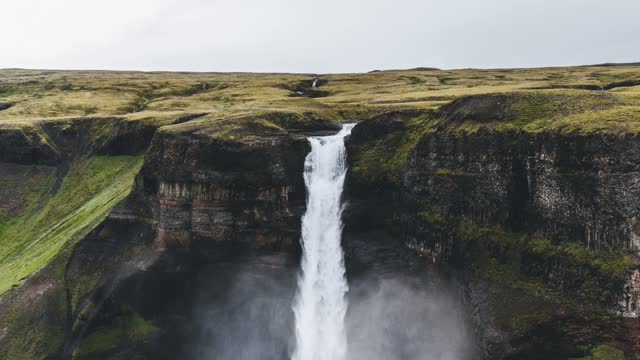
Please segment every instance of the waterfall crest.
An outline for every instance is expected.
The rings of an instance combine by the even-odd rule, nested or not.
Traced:
[[[341,246],[342,223],[341,218],[342,209],[341,198],[346,171],[346,151],[343,138],[348,135],[355,124],[346,124],[338,134],[330,136],[308,138],[312,148],[305,160],[304,178],[307,191],[307,209],[302,219],[302,243],[303,253],[301,265],[301,273],[298,280],[298,291],[294,305],[296,346],[292,358],[294,360],[345,360],[347,348],[346,332],[344,323],[347,306],[345,297],[348,287],[345,276],[344,258]]]

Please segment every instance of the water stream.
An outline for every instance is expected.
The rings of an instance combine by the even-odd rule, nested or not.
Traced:
[[[307,209],[302,219],[302,244],[303,252],[297,294],[293,307],[295,318],[295,348],[292,360],[344,360],[347,352],[347,340],[345,326],[345,317],[347,309],[347,302],[345,297],[348,287],[345,277],[344,257],[341,245],[342,225],[341,217],[342,211],[341,199],[346,171],[346,153],[344,140],[355,124],[346,124],[336,135],[310,138],[311,150],[305,161],[304,178],[307,190]]]

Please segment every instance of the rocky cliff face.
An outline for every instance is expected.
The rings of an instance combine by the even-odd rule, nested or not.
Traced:
[[[229,241],[255,248],[293,247],[297,243],[299,230],[299,217],[304,207],[305,195],[304,183],[301,175],[308,146],[305,137],[285,134],[263,137],[244,142],[238,142],[210,139],[206,137],[166,133],[159,133],[149,151],[139,179],[140,190],[151,200],[157,229],[156,245],[164,247],[169,243],[188,248],[193,243],[200,243]]]
[[[463,218],[480,225],[498,225],[510,231],[524,232],[557,241],[579,241],[594,250],[639,250],[640,207],[634,199],[640,194],[640,186],[638,182],[640,151],[640,138],[636,135],[576,135],[500,133],[487,132],[469,135],[435,134],[421,138],[407,160],[406,169],[401,178],[402,186],[411,190],[413,196],[427,199],[435,211],[447,217]]]
[[[640,206],[636,200],[640,194],[640,138],[637,134],[571,135],[545,134],[489,133],[468,136],[434,135],[421,139],[408,159],[406,171],[402,177],[402,185],[410,190],[410,196],[429,202],[432,210],[446,218],[460,219],[482,226],[497,226],[508,231],[544,238],[558,244],[576,242],[596,253],[637,254],[639,249]],[[634,316],[640,303],[639,290],[632,280],[634,272],[630,272],[626,283],[617,294],[625,316]],[[561,269],[553,268],[544,275],[548,281],[567,281]],[[443,244],[437,257],[446,258],[447,245]],[[568,284],[557,284],[562,287]]]
[[[568,134],[555,131],[529,132],[515,129],[503,130],[484,128],[464,131],[465,122],[484,122],[485,118],[472,113],[465,120],[446,111],[435,113],[394,113],[363,122],[354,129],[348,147],[352,166],[348,194],[351,205],[352,227],[362,226],[373,216],[405,244],[430,261],[453,265],[466,273],[468,296],[488,358],[535,357],[534,350],[552,358],[580,354],[578,347],[612,337],[633,347],[633,340],[614,322],[593,320],[601,314],[636,316],[638,303],[637,266],[639,205],[635,199],[640,195],[639,177],[640,139],[637,134],[617,133],[582,134],[578,132]],[[580,334],[570,326],[583,329]]]

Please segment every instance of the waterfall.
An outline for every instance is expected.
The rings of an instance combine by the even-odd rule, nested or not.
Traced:
[[[341,244],[342,223],[341,218],[342,209],[341,198],[346,171],[346,152],[343,138],[349,134],[355,124],[346,124],[338,134],[330,136],[308,138],[312,148],[305,160],[304,178],[307,190],[307,209],[302,219],[302,243],[303,253],[301,265],[301,274],[298,280],[298,291],[294,305],[296,345],[292,360],[341,360],[345,359],[347,345],[344,321],[347,307],[345,296],[348,286],[345,277],[344,259]]]
[[[317,78],[315,79],[314,80],[312,84],[312,88],[316,88],[317,86],[318,80]]]

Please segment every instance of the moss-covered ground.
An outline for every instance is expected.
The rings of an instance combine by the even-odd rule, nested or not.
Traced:
[[[128,194],[133,184],[133,179],[142,164],[142,156],[93,156],[74,161],[62,179],[58,179],[55,168],[36,166],[24,166],[16,176],[5,178],[5,185],[21,191],[16,200],[24,203],[19,212],[11,215],[7,214],[0,216],[0,294],[46,264],[67,241],[79,240],[95,227],[108,214],[109,210]],[[32,172],[33,176],[23,175]]]
[[[623,352],[605,343],[616,343],[620,335],[615,332],[627,331],[618,324],[615,308],[620,293],[634,264],[632,254],[624,251],[594,252],[575,242],[565,242],[555,243],[540,237],[506,231],[498,227],[483,227],[468,222],[445,218],[433,209],[424,206],[416,216],[431,228],[453,239],[448,261],[461,268],[474,283],[483,282],[491,284],[492,288],[488,297],[495,324],[502,331],[532,343],[537,342],[536,333],[547,337],[556,335],[560,338],[535,346],[545,346],[557,341],[565,347],[564,352],[570,354],[591,354],[583,359],[625,359]]]
[[[594,66],[529,69],[459,70],[442,70],[423,68],[408,70],[381,71],[359,74],[287,74],[132,72],[21,70],[14,69],[0,70],[0,101],[13,105],[0,112],[0,120],[19,120],[77,116],[109,116],[120,115],[139,118],[155,118],[183,112],[207,112],[213,120],[237,115],[284,111],[298,114],[315,113],[327,118],[342,119],[362,119],[385,111],[405,109],[435,109],[460,97],[470,95],[505,93],[543,93],[552,95],[564,92],[589,93],[587,97],[561,98],[550,103],[545,99],[532,99],[536,108],[541,104],[551,108],[555,105],[573,107],[573,103],[588,102],[593,109],[598,102],[598,93],[614,95],[621,100],[619,106],[637,106],[640,100],[640,66],[636,65],[618,66]],[[320,79],[320,87],[311,89],[311,81],[317,75]]]
[[[624,252],[616,253],[596,253],[586,248],[580,243],[569,242],[557,244],[545,239],[488,228],[482,228],[472,224],[460,223],[453,232],[460,241],[454,244],[457,261],[461,261],[475,276],[522,290],[533,296],[540,297],[553,302],[570,306],[588,307],[588,312],[615,303],[615,296],[624,285],[628,273],[633,263],[631,256]]]
[[[569,359],[570,360],[626,360],[623,352],[611,346],[607,345],[600,345],[593,347],[590,351],[590,355],[585,357]]]
[[[73,359],[82,359],[111,358],[115,359],[124,358],[122,354],[118,353],[117,349],[121,350],[127,346],[136,342],[142,341],[156,333],[159,329],[150,322],[146,320],[137,313],[127,307],[123,307],[116,316],[110,319],[108,323],[102,324],[93,329],[86,337],[80,346],[73,353]]]

